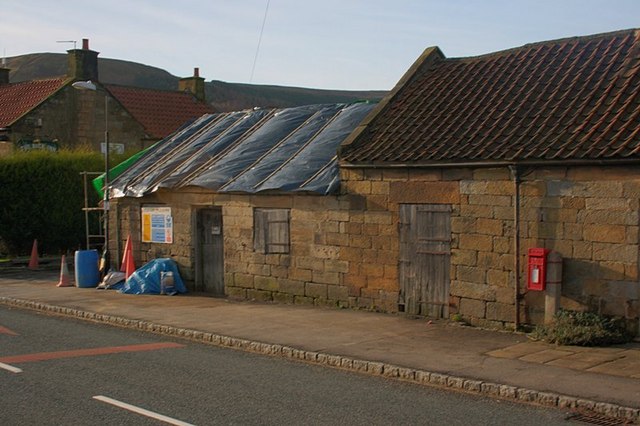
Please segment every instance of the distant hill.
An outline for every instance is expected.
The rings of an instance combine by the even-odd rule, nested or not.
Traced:
[[[239,110],[256,107],[287,107],[310,104],[351,102],[361,100],[378,100],[386,95],[387,91],[353,91],[310,89],[306,88],[232,83],[214,80],[205,83],[207,100],[214,109],[221,112]],[[163,90],[177,90],[179,78],[162,69],[138,63],[113,59],[98,59],[100,82],[107,84],[113,84]],[[11,69],[10,82],[16,82],[55,77],[67,74],[67,55],[54,53],[37,53],[7,58],[7,67]]]

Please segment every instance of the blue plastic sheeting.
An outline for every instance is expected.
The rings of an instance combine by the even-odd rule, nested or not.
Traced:
[[[225,115],[213,116],[194,131],[186,133],[179,138],[177,145],[170,149],[152,156],[153,164],[132,182],[128,186],[128,195],[139,196],[156,190],[158,182],[162,179],[171,176],[184,164],[193,164],[198,162],[193,159],[194,153],[198,153],[199,161],[204,161],[203,157],[214,155],[207,153],[206,148],[221,135],[235,127],[238,122],[244,122],[245,113],[233,113]]]
[[[158,162],[158,160],[164,157],[181,145],[183,141],[191,136],[216,119],[215,115],[204,115],[198,119],[192,124],[157,143],[147,151],[143,157],[112,181],[110,185],[111,197],[135,196],[140,197],[146,192],[142,189],[135,191],[134,189],[138,182],[145,178]]]
[[[284,159],[293,157],[304,146],[313,139],[314,136],[324,128],[327,124],[345,105],[328,105],[318,110],[299,128],[287,137],[279,142],[276,148],[271,150],[252,164],[233,179],[229,180],[219,191],[224,192],[250,192],[282,165]]]
[[[287,159],[278,170],[258,186],[254,188],[254,192],[270,191],[277,190],[288,192],[295,191],[308,191],[328,194],[335,190],[339,173],[337,161],[337,149],[341,143],[363,119],[371,109],[371,104],[355,104],[344,109],[329,122],[326,127],[313,138],[312,142],[305,145],[293,156]]]
[[[111,197],[133,196],[139,197],[152,193],[161,188],[174,189],[190,186],[195,186],[226,193],[293,192],[305,192],[321,194],[331,194],[339,191],[339,176],[337,156],[337,149],[344,140],[376,105],[368,103],[334,104],[313,105],[281,109],[253,110],[204,116],[193,124],[170,138],[158,143],[159,147],[152,150],[131,168],[112,183]]]
[[[172,174],[161,182],[158,187],[170,188],[179,185],[184,179],[195,176],[201,168],[207,167],[208,163],[217,158],[237,144],[242,142],[243,139],[271,113],[267,110],[258,110],[242,113],[235,121],[229,122],[226,118],[222,118],[220,126],[224,129],[217,135],[209,138],[207,143],[199,150],[190,149],[191,157],[180,165]]]
[[[138,269],[126,280],[124,284],[119,290],[121,293],[132,294],[161,294],[161,272],[173,272],[174,290],[178,293],[186,293],[187,290],[179,274],[177,264],[171,258],[159,258],[149,262]]]
[[[280,153],[280,145],[292,136],[303,124],[308,125],[307,120],[319,112],[318,106],[305,106],[303,107],[291,108],[276,112],[267,122],[233,148],[222,158],[186,184],[198,186],[216,190],[257,162],[261,162],[264,155],[268,153]]]

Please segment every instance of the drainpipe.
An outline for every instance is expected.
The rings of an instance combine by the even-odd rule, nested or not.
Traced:
[[[515,308],[514,331],[517,331],[519,327],[520,305],[520,294],[519,290],[520,272],[520,241],[519,237],[520,231],[520,223],[519,219],[520,205],[520,173],[517,165],[513,165],[509,166],[514,184],[514,296]]]

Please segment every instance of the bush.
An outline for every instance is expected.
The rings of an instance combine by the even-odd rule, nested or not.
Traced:
[[[594,346],[603,346],[624,343],[630,341],[632,337],[627,331],[623,322],[613,318],[606,317],[590,312],[581,312],[565,310],[560,310],[554,317],[550,324],[538,326],[531,334],[531,338],[561,345]]]
[[[62,151],[55,153],[40,151],[33,152],[17,152],[12,155],[0,158],[0,239],[11,255],[29,255],[34,238],[38,240],[38,245],[41,253],[54,254],[76,249],[85,243],[84,204],[83,177],[79,174],[84,171],[95,171],[99,172],[104,170],[104,159],[100,153],[84,151]],[[89,206],[97,205],[99,197],[90,185],[89,190]]]

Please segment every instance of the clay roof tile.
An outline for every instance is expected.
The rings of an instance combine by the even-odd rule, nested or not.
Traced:
[[[55,79],[38,80],[0,85],[0,127],[6,127],[11,125],[22,116],[36,107],[65,85],[67,79],[63,78],[53,78]]]
[[[413,74],[382,103],[387,103],[369,122],[367,130],[341,148],[341,160],[348,162],[359,163],[463,161],[517,160],[626,158],[639,155],[640,99],[640,46],[637,29],[536,43],[505,51],[469,58],[438,58],[428,64],[415,63]]]
[[[202,102],[198,102],[192,94],[185,92],[156,90],[112,85],[105,85],[112,95],[145,129],[150,136],[157,138],[164,138],[186,123],[206,114],[215,112],[210,106]]]

